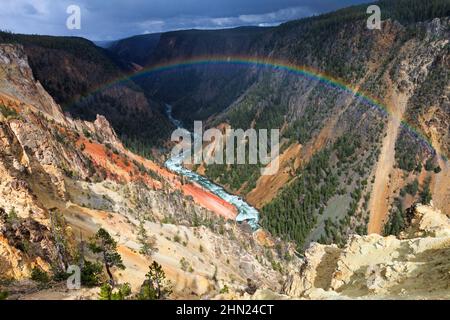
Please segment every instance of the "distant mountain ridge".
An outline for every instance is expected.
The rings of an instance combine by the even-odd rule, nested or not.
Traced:
[[[156,34],[141,35],[135,36],[128,38],[116,41],[112,43],[108,46],[108,49],[116,54],[122,60],[135,63],[141,66],[146,66],[148,57],[152,55],[157,46],[159,42],[161,37],[161,33],[154,33]]]

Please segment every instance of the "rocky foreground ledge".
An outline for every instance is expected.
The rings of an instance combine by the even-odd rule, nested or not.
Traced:
[[[341,299],[352,298],[375,299],[446,299],[450,298],[450,221],[448,217],[430,206],[418,205],[415,209],[415,214],[408,229],[403,232],[398,239],[394,236],[384,237],[374,234],[366,236],[353,236],[343,249],[330,245],[313,244],[305,253],[305,260],[297,274],[291,275],[286,284],[284,291],[288,296],[315,299]]]
[[[278,294],[268,290],[258,290],[252,295],[237,297],[232,294],[216,297],[220,299],[236,298],[241,299],[346,299],[450,299],[450,219],[445,215],[431,206],[417,205],[409,227],[398,238],[393,236],[385,237],[375,234],[364,236],[356,235],[350,238],[344,248],[339,248],[335,245],[322,245],[315,242],[305,253],[305,258],[298,271],[289,276],[283,290],[283,294]]]

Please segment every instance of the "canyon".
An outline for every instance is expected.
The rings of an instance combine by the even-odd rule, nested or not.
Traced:
[[[122,39],[103,49],[83,38],[22,35],[0,32],[0,294],[6,292],[9,299],[99,299],[99,286],[109,282],[104,278],[95,286],[83,285],[80,290],[68,290],[62,276],[69,265],[89,265],[100,260],[89,247],[99,230],[105,230],[117,244],[117,251],[125,269],[113,268],[113,278],[120,284],[129,284],[134,298],[140,291],[151,263],[158,262],[171,284],[171,299],[450,299],[450,214],[449,155],[450,147],[450,8],[447,1],[380,1],[385,17],[380,31],[365,28],[365,6],[357,6],[268,28],[250,27],[222,30],[184,30]],[[196,120],[224,135],[227,128],[247,130],[275,129],[280,131],[279,170],[272,176],[261,175],[267,164],[182,164],[182,158],[170,156],[172,131],[183,126],[192,131]],[[36,280],[36,270],[50,279],[44,284]],[[209,141],[203,141],[203,149],[215,146]],[[250,147],[242,138],[241,147]]]

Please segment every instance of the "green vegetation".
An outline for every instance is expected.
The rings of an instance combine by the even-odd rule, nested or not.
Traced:
[[[417,193],[419,189],[419,183],[417,179],[417,177],[413,182],[405,186],[403,190],[407,193],[413,196],[415,196]]]
[[[9,223],[13,223],[19,220],[19,218],[15,208],[13,206],[13,209],[12,207],[8,213],[7,220]]]
[[[103,267],[101,263],[97,262],[92,262],[85,260],[82,268],[81,269],[81,283],[83,286],[90,287],[95,287],[99,285],[102,281],[103,279]]]
[[[121,285],[116,289],[114,289],[110,284],[106,284],[106,283],[101,286],[99,296],[99,300],[126,300],[131,294],[131,286],[127,283]]]
[[[229,287],[227,285],[223,285],[225,286],[220,290],[220,294],[225,294],[229,293]]]
[[[0,105],[0,113],[7,119],[11,119],[19,117],[17,111],[13,109],[8,107],[1,104]]]
[[[432,177],[430,177],[425,180],[424,184],[420,193],[420,199],[423,205],[424,204],[429,204],[432,200],[432,196],[430,188],[431,178]]]
[[[183,271],[192,273],[194,271],[190,263],[183,257],[182,257],[180,261],[180,266]]]
[[[444,126],[448,113],[445,108],[438,112],[434,111],[435,106],[442,106],[442,97],[446,96],[447,86],[450,80],[450,64],[447,58],[439,58],[433,63],[433,67],[430,70],[425,81],[417,88],[408,105],[407,121],[413,124],[414,127],[419,128],[425,124],[418,119],[423,119],[431,113],[436,114],[436,118],[435,120],[438,127],[444,133],[447,128]],[[441,57],[445,57],[450,55],[450,45],[447,45]],[[432,9],[428,8],[424,12],[431,13]],[[446,5],[450,7],[450,3],[448,0]],[[424,5],[428,1],[423,1]]]
[[[181,242],[181,237],[177,234],[173,237],[173,241],[179,243]]]
[[[381,0],[377,2],[383,13],[383,20],[390,19],[396,20],[402,23],[411,23],[430,20],[437,17],[445,17],[450,15],[450,5],[447,0],[430,0],[426,1],[420,0]],[[363,4],[342,9],[336,12],[328,13],[323,15],[286,23],[285,28],[295,25],[306,25],[311,26],[311,29],[318,29],[318,31],[325,29],[334,29],[340,25],[351,22],[367,19],[367,5]]]
[[[313,129],[315,129],[314,123],[310,118],[308,115],[306,115],[300,119],[295,121],[289,126],[288,130],[284,133],[284,137],[286,137],[292,140],[297,140],[300,144],[304,144],[306,142],[311,138],[311,134],[313,133]]]
[[[132,79],[99,91],[98,88],[125,76],[121,63],[115,59],[107,50],[98,47],[90,41],[82,38],[74,37],[58,37],[31,35],[22,35],[5,32],[0,32],[0,42],[19,43],[23,45],[35,77],[59,104],[75,118],[91,121],[95,121],[97,114],[104,115],[121,138],[125,145],[134,151],[146,157],[150,157],[152,147],[161,145],[169,136],[171,129],[170,123],[159,111],[156,104],[145,96],[141,89]],[[79,70],[79,72],[64,72],[59,66],[65,65],[74,70]]]
[[[384,234],[387,235],[393,235],[398,236],[400,232],[404,230],[406,226],[406,219],[405,212],[403,209],[400,199],[396,198],[394,204],[394,211],[390,213],[389,218],[384,228]]]
[[[395,151],[395,156],[397,164],[399,168],[408,172],[411,172],[415,171],[419,173],[422,168],[422,163],[420,158],[419,160],[419,155],[421,151],[419,143],[415,140],[402,128],[401,134],[400,135],[396,142]]]
[[[130,284],[126,283],[120,285],[116,288],[112,285],[108,283],[104,283],[100,288],[100,291],[98,296],[99,300],[129,300],[133,299],[144,300],[163,300],[170,296],[172,292],[172,285],[170,281],[166,280],[166,275],[162,268],[155,260],[149,267],[149,271],[146,275],[143,283],[138,294],[133,297]]]
[[[151,257],[152,255],[156,250],[156,238],[154,237],[149,237],[145,228],[144,223],[145,222],[141,221],[139,226],[137,239],[138,241],[141,245],[140,253],[146,256]]]
[[[138,300],[160,300],[165,299],[171,295],[172,290],[170,281],[166,280],[166,275],[161,266],[155,260],[149,268],[149,272],[146,274],[146,279],[142,285],[139,293],[137,296]]]
[[[419,193],[419,184],[417,178],[411,183],[407,184],[401,191],[400,194],[401,198],[394,198],[393,208],[390,213],[389,218],[385,225],[384,232],[385,235],[394,235],[398,236],[400,232],[404,230],[407,226],[407,212],[409,209],[405,210],[402,204],[404,195],[408,194],[414,197],[418,194],[419,201],[423,204],[428,204],[432,201],[432,197],[430,189],[431,177],[428,177],[424,182],[424,183]]]
[[[283,125],[285,121],[284,116],[287,111],[287,103],[284,102],[277,88],[272,88],[269,84],[270,82],[268,78],[264,78],[257,86],[245,94],[242,100],[227,113],[226,120],[232,128],[246,130],[251,128],[256,129],[267,129],[270,136],[270,129],[280,129]],[[261,164],[249,164],[249,146],[246,142],[246,159],[245,164],[226,165],[214,164],[206,166],[206,175],[212,180],[227,188],[232,192],[239,192],[246,194],[256,187],[256,183],[260,176]],[[235,142],[235,155],[238,146]]]
[[[315,214],[320,207],[326,204],[331,197],[336,193],[339,185],[337,176],[331,172],[329,165],[331,150],[327,149],[316,154],[309,163],[299,174],[298,178],[287,187],[283,189],[280,195],[262,209],[262,225],[275,235],[280,236],[288,240],[295,241],[298,246],[302,247],[306,238],[316,222],[317,218]]]
[[[83,128],[83,135],[88,139],[92,138],[91,132],[85,128]]]
[[[315,88],[312,92],[308,94],[308,100],[305,109],[302,114],[289,124],[287,130],[283,133],[283,137],[290,139],[292,141],[296,141],[301,144],[304,144],[311,139],[315,132],[323,126],[324,121],[335,104],[336,92],[320,87],[321,88]],[[326,94],[323,94],[325,90]]]
[[[450,5],[448,1],[444,0],[430,0],[426,1],[418,0],[399,0],[393,1],[387,0],[383,0],[378,3],[386,15],[384,19],[392,18],[403,23],[411,23],[430,20],[437,17],[444,17],[450,15]]]
[[[0,301],[2,300],[6,300],[8,298],[9,294],[7,291],[0,291]]]
[[[31,275],[31,280],[32,280],[38,283],[40,287],[47,287],[49,284],[51,280],[51,279],[47,272],[38,267],[34,267],[32,270]]]
[[[117,243],[110,235],[105,229],[101,228],[91,240],[89,247],[94,254],[99,254],[102,260],[105,267],[111,283],[114,288],[115,282],[111,270],[114,267],[124,270],[125,268],[120,255],[117,251]]]
[[[260,175],[260,167],[257,165],[241,164],[243,165],[221,165],[214,164],[206,166],[206,175],[212,180],[224,186],[228,189],[233,192],[237,192],[244,184],[243,194],[247,193],[256,187],[256,182]]]
[[[357,130],[351,131],[337,138],[335,142],[326,146],[314,155],[306,165],[298,170],[294,179],[279,192],[278,196],[262,208],[262,225],[275,235],[296,243],[300,250],[304,248],[306,241],[314,240],[323,243],[343,244],[350,233],[365,234],[366,227],[367,209],[370,196],[366,189],[369,184],[368,176],[377,156],[378,123],[375,119],[366,119],[367,122]],[[361,110],[355,105],[356,112]],[[349,109],[353,116],[355,111]],[[353,125],[348,123],[349,128]]]
[[[437,174],[438,173],[442,170],[441,169],[437,164],[435,167],[435,162],[433,158],[428,158],[425,164],[425,170],[428,171],[432,171]]]

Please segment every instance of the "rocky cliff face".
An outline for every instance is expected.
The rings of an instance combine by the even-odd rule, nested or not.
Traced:
[[[2,109],[0,116],[0,156],[1,196],[0,200],[1,216],[0,222],[2,233],[0,266],[3,277],[20,278],[29,275],[32,267],[37,265],[48,271],[52,262],[63,263],[62,258],[57,251],[55,241],[50,229],[51,222],[49,212],[38,198],[36,192],[45,190],[64,197],[64,188],[62,184],[62,174],[55,169],[63,164],[76,166],[73,161],[68,161],[59,144],[55,142],[50,128],[43,124],[47,121],[66,125],[67,123],[60,109],[42,87],[34,79],[22,47],[3,44],[0,48],[1,71],[0,90],[0,102]],[[39,188],[35,188],[34,183],[40,178]],[[38,112],[45,113],[48,119],[44,119]]]
[[[223,218],[234,217],[236,213],[212,195],[125,148],[118,136],[130,133],[144,139],[157,136],[167,125],[149,126],[149,120],[164,119],[135,83],[120,84],[92,94],[93,89],[122,75],[105,55],[83,39],[12,36],[12,40],[26,45],[0,44],[0,291],[7,290],[15,297],[28,298],[37,285],[26,281],[35,265],[51,274],[73,263],[81,242],[103,227],[116,239],[127,270],[114,273],[120,282],[129,282],[136,291],[152,259],[159,262],[175,285],[174,298],[225,297],[217,294],[227,287],[231,298],[305,298],[309,299],[384,298],[449,298],[449,236],[447,215],[450,203],[448,151],[449,51],[450,22],[444,0],[440,17],[430,16],[431,9],[417,12],[424,1],[408,0],[415,11],[408,19],[399,8],[384,21],[382,31],[368,31],[365,26],[365,8],[355,8],[282,25],[278,28],[180,32],[162,35],[149,58],[140,57],[145,64],[206,55],[246,55],[278,59],[297,65],[308,65],[341,79],[350,86],[379,98],[384,106],[368,104],[354,94],[323,85],[318,79],[302,78],[284,71],[211,65],[152,77],[142,84],[152,96],[175,103],[175,112],[185,120],[208,119],[211,126],[227,124],[235,128],[282,128],[282,171],[267,180],[259,177],[259,167],[201,167],[202,172],[237,193],[249,196],[253,204],[263,207],[262,222],[275,235],[296,241],[298,250],[313,242],[300,262],[292,245],[263,232],[254,233]],[[38,298],[96,298],[97,292],[68,293],[59,287],[32,295]],[[143,226],[154,246],[152,256],[141,254],[142,240],[137,231]],[[405,209],[421,199],[429,202],[431,196],[442,214],[426,206],[417,206],[414,220]],[[69,109],[89,122],[65,116],[53,98],[64,103],[77,100]],[[366,236],[367,232],[398,234],[398,237]],[[394,1],[380,1],[385,5],[396,7]]]
[[[220,217],[228,208],[211,206],[217,199],[197,186],[185,183],[168,171],[126,149],[105,117],[99,115],[94,122],[75,120],[64,115],[59,107],[34,78],[24,51],[20,45],[1,44],[0,49],[0,269],[0,289],[8,291],[13,298],[28,297],[28,293],[37,291],[36,284],[28,282],[32,268],[38,267],[52,275],[75,263],[81,240],[89,238],[102,226],[118,241],[119,250],[127,269],[114,275],[122,282],[129,282],[136,291],[141,284],[152,258],[160,263],[174,284],[174,297],[205,297],[221,290],[225,285],[236,290],[245,290],[249,278],[257,287],[281,290],[280,281],[296,259],[285,259],[294,252],[288,244],[276,240],[263,232],[255,235],[247,229]],[[96,298],[97,293],[68,293],[58,288],[36,293],[42,298],[73,298],[80,295],[85,298]],[[153,244],[153,256],[141,254],[142,238],[138,234],[138,227],[144,227]]]
[[[160,104],[149,99],[131,79],[127,79],[130,70],[124,66],[112,55],[105,50],[96,46],[89,40],[73,37],[57,37],[30,35],[17,35],[0,32],[0,43],[14,43],[21,44],[28,58],[34,78],[40,82],[42,86],[62,108],[66,112],[70,112],[72,117],[90,121],[95,121],[97,114],[104,115],[122,138],[126,138],[125,142],[142,152],[143,149],[147,151],[158,142],[167,138],[170,131],[171,125],[160,112]],[[153,122],[159,125],[148,126]],[[51,104],[45,104],[49,108]],[[142,148],[142,144],[148,148]]]
[[[414,215],[410,227],[397,238],[392,236],[388,237],[382,237],[374,234],[369,236],[353,236],[347,243],[344,248],[314,244],[305,252],[305,261],[301,266],[299,272],[291,276],[285,287],[284,292],[290,296],[311,299],[347,299],[352,298],[375,299],[448,299],[450,291],[450,219],[439,211],[429,206],[419,205],[414,209]]]

